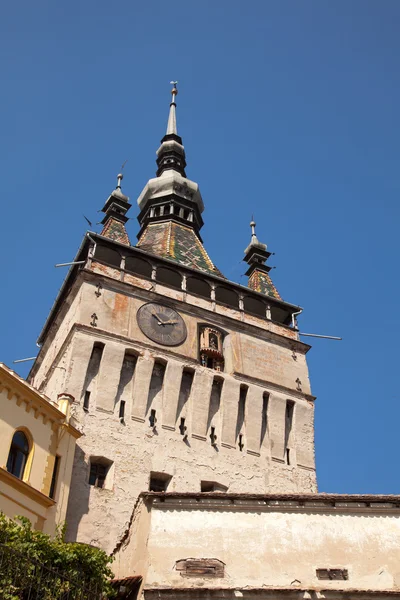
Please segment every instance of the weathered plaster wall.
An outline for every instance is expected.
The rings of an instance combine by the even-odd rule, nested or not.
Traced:
[[[199,491],[201,481],[213,481],[235,491],[285,491],[316,491],[313,428],[313,406],[305,357],[308,346],[298,342],[296,332],[263,319],[251,316],[207,300],[190,303],[191,295],[161,285],[137,278],[129,285],[120,281],[121,273],[102,264],[98,275],[82,272],[73,290],[74,300],[68,303],[51,335],[58,352],[44,348],[34,369],[35,381],[53,399],[63,391],[75,397],[73,412],[82,425],[84,436],[79,442],[75,457],[68,515],[69,538],[101,545],[108,551],[112,550],[123,535],[140,492],[148,489],[150,471],[172,474],[169,490]],[[164,347],[149,340],[137,326],[136,311],[147,301],[167,302],[181,313],[189,333],[184,343],[176,347]],[[225,372],[220,373],[199,365],[198,325],[209,323],[224,331]],[[105,489],[98,489],[88,484],[91,457],[100,457],[112,463]],[[181,416],[185,417],[187,440],[179,430],[179,402],[183,369],[191,369],[193,381]],[[238,446],[237,423],[241,383],[247,387],[244,422],[241,428],[244,445],[241,452]],[[89,387],[88,367],[95,343],[103,344],[100,367]],[[286,412],[288,400],[295,403],[290,444],[290,464],[285,443]],[[126,378],[125,363],[127,351],[135,356],[134,374],[129,382]],[[220,400],[216,410],[210,409],[212,390],[216,390],[215,377],[220,379]],[[265,395],[269,396],[265,436],[261,437],[262,415]],[[157,361],[165,368],[164,377],[152,377]],[[150,427],[149,418],[151,409],[156,410],[156,430]],[[90,391],[89,411],[83,410],[85,391]],[[120,400],[125,402],[124,421],[119,421]],[[217,445],[211,446],[211,427],[215,428]],[[100,277],[100,273],[114,279]]]
[[[199,586],[240,588],[250,585],[254,587],[301,587],[333,589],[400,589],[400,520],[398,512],[371,510],[367,512],[348,509],[322,510],[281,508],[276,510],[247,505],[240,508],[213,508],[211,500],[209,507],[196,508],[195,503],[188,509],[163,504],[153,505],[147,549],[149,558],[145,587],[195,587]],[[175,562],[186,558],[216,558],[226,563],[224,579],[185,577],[174,569]],[[316,568],[348,568],[349,577],[348,581],[319,581],[316,576]]]
[[[193,381],[185,407],[188,440],[184,440],[179,428],[179,399],[183,370],[188,364],[160,351],[156,352],[140,348],[131,385],[124,387],[125,419],[121,424],[115,399],[118,393],[127,345],[90,331],[78,331],[71,343],[80,348],[79,359],[69,382],[68,392],[82,401],[74,409],[85,434],[79,441],[74,464],[71,493],[67,517],[69,538],[101,545],[108,551],[112,551],[125,531],[140,492],[148,489],[150,472],[159,472],[173,475],[168,491],[200,491],[201,481],[214,481],[238,492],[251,490],[260,493],[271,491],[316,491],[313,445],[313,404],[303,398],[253,384],[248,385],[244,426],[245,444],[242,452],[238,447],[236,433],[241,382],[231,375],[196,366]],[[101,339],[105,344],[97,380],[101,391],[92,397],[88,413],[82,409],[83,388],[94,341]],[[90,457],[103,457],[113,463],[112,477],[103,490],[88,485]],[[291,465],[286,465],[284,449],[286,401],[291,398],[295,403]],[[212,385],[215,375],[223,382],[219,410],[210,412]],[[267,429],[261,445],[263,395],[269,392]],[[154,380],[155,359],[162,360],[166,365],[162,389],[158,371]],[[156,431],[150,427],[149,414],[151,408],[157,408]],[[217,447],[211,447],[210,426],[216,427]]]

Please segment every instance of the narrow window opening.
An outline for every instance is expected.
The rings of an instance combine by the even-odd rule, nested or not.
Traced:
[[[194,376],[194,370],[184,369],[182,375],[179,395],[176,416],[176,423],[182,414],[185,409],[187,403],[189,399],[192,387]]]
[[[217,446],[217,436],[215,432],[215,427],[211,427],[210,437],[211,443],[211,444],[213,447]]]
[[[213,381],[211,392],[209,407],[207,428],[210,432],[210,437],[212,446],[217,447],[217,442],[216,427],[214,421],[218,413],[220,408],[220,404],[222,389],[223,381],[219,378],[215,377]]]
[[[58,475],[60,460],[60,456],[56,455],[54,464],[49,495],[50,498],[54,499],[55,497],[56,487],[57,483]]]
[[[180,430],[181,435],[187,437],[187,432],[186,434],[187,428],[187,427],[185,424],[185,419],[183,416],[180,420],[179,430]]]
[[[150,476],[149,487],[149,491],[156,492],[165,492],[167,489],[172,477],[171,475],[164,473],[159,473],[151,472]]]
[[[88,390],[85,391],[84,399],[83,408],[86,412],[89,411],[90,401],[90,396],[91,392]]]
[[[291,442],[291,436],[293,421],[294,408],[295,402],[288,400],[286,401],[285,422],[285,456],[287,464],[290,464],[289,459],[290,461],[290,453],[289,453]]]
[[[152,407],[152,406],[156,409],[160,409],[162,405],[162,399],[164,378],[165,374],[166,366],[165,364],[157,361],[154,364],[152,373],[151,378],[149,391],[146,410],[147,415]]]
[[[244,445],[243,438],[243,434],[239,434],[239,439],[238,446],[241,452],[243,451]]]
[[[264,392],[263,397],[262,414],[261,427],[260,446],[262,446],[264,442],[265,437],[267,433],[268,425],[268,412],[269,398],[269,394],[266,392]]]
[[[243,443],[243,430],[245,423],[245,413],[246,401],[248,390],[248,385],[240,385],[240,394],[239,398],[237,419],[236,428],[236,440],[240,439],[239,446]],[[242,451],[242,448],[239,449]]]
[[[155,409],[151,409],[150,415],[149,417],[149,421],[150,427],[154,428],[157,420],[156,417],[156,411]]]
[[[119,418],[123,420],[125,416],[125,401],[123,400],[120,401],[119,412]]]
[[[126,400],[132,397],[133,389],[133,381],[137,360],[137,356],[131,353],[131,351],[126,351],[125,354],[120,373],[120,378],[114,405],[119,407],[119,411],[121,411],[121,402],[124,402],[124,407],[126,404]]]
[[[93,346],[92,352],[89,361],[82,393],[84,400],[84,409],[85,407],[85,399],[88,404],[90,397],[90,393],[95,391],[96,387],[97,378],[99,371],[103,353],[104,349],[104,344],[100,342],[95,342]],[[90,407],[87,404],[86,411]],[[86,393],[89,392],[89,395]]]

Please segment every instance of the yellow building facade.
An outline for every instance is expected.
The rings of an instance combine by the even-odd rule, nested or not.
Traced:
[[[39,392],[2,363],[0,364],[0,510],[12,518],[18,515],[27,517],[35,528],[51,535],[55,533],[56,527],[65,520],[76,441],[82,434],[71,424],[70,409],[74,397],[61,393],[55,402]]]

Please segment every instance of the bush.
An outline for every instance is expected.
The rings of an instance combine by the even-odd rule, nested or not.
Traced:
[[[75,543],[65,543],[64,538],[65,528],[59,529],[55,537],[33,530],[30,521],[23,517],[16,517],[20,524],[8,518],[0,511],[0,562],[2,566],[0,574],[0,598],[7,600],[20,600],[26,597],[53,600],[67,597],[72,599],[76,597],[83,600],[89,600],[107,597],[111,598],[113,594],[109,581],[113,574],[109,566],[112,560],[104,551],[85,544]]]

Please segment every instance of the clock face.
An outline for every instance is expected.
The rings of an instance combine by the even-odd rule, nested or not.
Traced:
[[[181,316],[173,309],[164,305],[153,303],[148,303],[140,307],[137,313],[137,318],[138,324],[142,332],[151,340],[163,345],[173,346],[181,344],[185,341],[187,335],[187,331],[185,323]]]

